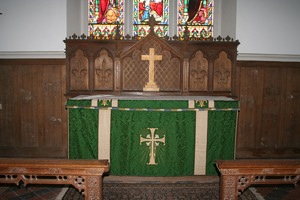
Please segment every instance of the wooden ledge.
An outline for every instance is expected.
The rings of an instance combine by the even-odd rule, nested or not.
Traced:
[[[290,184],[297,185],[300,180],[300,159],[248,159],[246,160],[220,160],[216,161],[216,165],[219,170],[221,174],[220,187],[220,195],[221,199],[238,199],[238,195],[240,194],[251,185],[264,184]]]
[[[18,185],[21,180],[25,184],[65,184],[72,185],[81,192],[82,190],[86,200],[89,199],[102,199],[102,185],[103,181],[102,174],[109,171],[109,164],[108,160],[81,160],[59,159],[47,159],[25,158],[0,158],[0,183],[13,183]]]

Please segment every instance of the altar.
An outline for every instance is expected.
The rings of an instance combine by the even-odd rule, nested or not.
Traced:
[[[237,49],[239,41],[229,37],[205,38],[198,38],[190,37],[187,29],[182,37],[160,37],[153,31],[157,23],[153,17],[149,17],[149,35],[142,37],[121,36],[117,26],[116,34],[106,38],[81,35],[73,35],[65,39],[66,47],[66,95],[68,99],[66,105],[69,116],[69,159],[108,159],[110,163],[110,174],[121,176],[180,176],[203,175],[217,175],[217,170],[214,164],[216,160],[230,160],[235,158],[235,135],[239,105],[237,100],[238,92],[237,88],[239,69],[236,65]]]
[[[110,163],[110,174],[121,176],[179,176],[202,175],[217,175],[217,170],[214,164],[216,160],[230,160],[235,158],[235,135],[239,106],[238,101],[228,97],[206,96],[145,96],[141,95],[129,96],[101,95],[83,95],[68,99],[66,105],[69,117],[69,159],[108,159]]]

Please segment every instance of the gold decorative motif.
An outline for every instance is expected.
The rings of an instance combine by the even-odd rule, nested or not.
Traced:
[[[144,60],[149,60],[149,69],[148,82],[143,89],[143,91],[159,91],[159,88],[155,82],[154,75],[155,77],[154,70],[154,62],[157,60],[162,60],[162,55],[155,55],[154,52],[154,48],[149,48],[149,55],[141,55],[141,59]]]
[[[147,146],[149,146],[150,150],[150,159],[148,165],[155,165],[159,164],[155,162],[156,150],[156,146],[158,146],[160,142],[164,144],[165,146],[165,136],[164,134],[163,138],[159,138],[159,136],[154,134],[155,130],[159,129],[157,128],[148,128],[151,132],[151,134],[148,134],[144,139],[140,134],[140,145],[144,142],[146,142]]]
[[[195,100],[196,105],[198,102],[199,104],[199,105],[201,108],[205,106],[205,103],[209,102],[206,100]]]
[[[102,101],[101,105],[103,106],[107,106],[109,101],[110,102],[113,100],[109,99],[111,100],[105,99],[99,101]]]

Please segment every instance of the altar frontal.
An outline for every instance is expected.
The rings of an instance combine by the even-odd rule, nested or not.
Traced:
[[[69,159],[110,159],[110,174],[115,175],[138,176],[178,176],[201,175],[217,175],[217,171],[214,165],[215,160],[234,159],[235,138],[237,115],[239,108],[238,101],[225,97],[193,96],[182,96],[178,97],[164,96],[149,97],[145,96],[128,96],[97,95],[93,96],[80,96],[68,99],[66,106],[69,114]]]

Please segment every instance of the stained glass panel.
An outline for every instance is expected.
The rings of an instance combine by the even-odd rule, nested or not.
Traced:
[[[150,32],[150,28],[147,24],[151,15],[153,15],[158,23],[154,28],[155,33],[160,37],[163,37],[168,35],[169,29],[168,24],[169,26],[169,0],[134,0],[133,11],[133,18],[134,22],[133,27],[133,35],[136,36],[140,37],[144,37]]]
[[[183,37],[184,31],[186,26],[188,28],[189,36],[189,37],[204,38],[208,38],[213,36],[213,15],[214,1],[212,0],[178,0],[178,24],[177,33],[179,37]]]
[[[126,0],[89,0],[89,21],[88,25],[89,35],[92,35],[97,36],[101,35],[105,37],[109,37],[111,35],[115,35],[117,26],[117,24],[119,24],[120,30],[120,34],[123,35],[124,29],[124,1]]]

